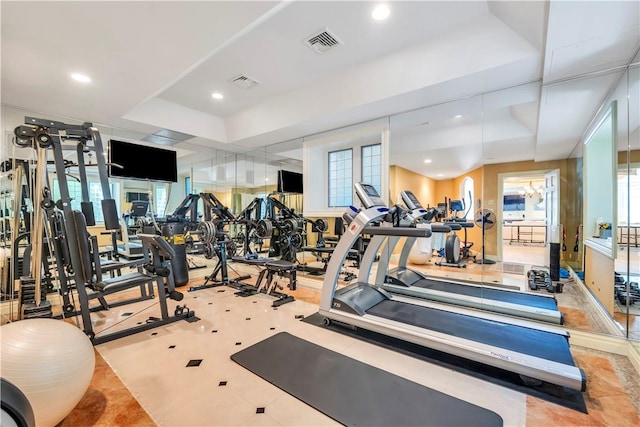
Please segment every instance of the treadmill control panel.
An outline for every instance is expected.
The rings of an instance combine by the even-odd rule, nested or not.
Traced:
[[[357,195],[366,210],[367,209],[378,206],[386,207],[386,205],[379,195],[376,189],[372,185],[363,183],[355,183],[355,190]]]
[[[416,197],[415,196],[411,191],[406,190],[401,192],[401,196],[406,206],[411,210],[419,209],[423,209],[423,207]]]

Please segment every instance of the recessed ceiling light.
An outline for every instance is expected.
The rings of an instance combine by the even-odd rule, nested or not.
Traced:
[[[269,182],[269,178],[265,178],[266,183],[268,180]]]
[[[436,175],[439,177],[443,177],[445,175],[441,173]]]
[[[84,83],[89,83],[91,82],[91,78],[83,74],[79,73],[72,73],[71,76],[72,79],[79,82]]]
[[[374,20],[378,20],[379,21],[384,20],[388,18],[390,14],[390,10],[388,6],[387,6],[383,4],[379,5],[373,10],[371,15]]]
[[[461,115],[456,115],[455,118],[460,118],[463,116]]]
[[[432,160],[430,159],[426,159],[425,158],[424,163],[428,163],[427,164],[432,162]]]
[[[224,97],[221,93],[217,92],[214,92],[212,95],[213,98],[216,99],[220,100],[224,98]]]

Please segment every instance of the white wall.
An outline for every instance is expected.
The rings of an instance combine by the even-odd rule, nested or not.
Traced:
[[[387,118],[324,133],[304,140],[303,147],[304,188],[305,192],[303,214],[309,217],[340,217],[346,208],[329,208],[328,203],[328,152],[351,148],[353,149],[353,167],[352,176],[354,182],[359,182],[361,175],[361,151],[360,147],[380,142],[381,146],[381,169],[382,197],[388,204],[389,198],[389,136],[388,122]],[[353,193],[353,204],[358,205],[357,197]]]

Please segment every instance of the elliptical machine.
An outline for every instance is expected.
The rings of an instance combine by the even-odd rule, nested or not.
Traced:
[[[466,218],[471,208],[471,202],[468,207],[464,199],[459,200],[445,199],[444,205],[445,211],[449,210],[452,215],[448,218],[443,218],[443,223],[451,227],[451,231],[446,238],[444,249],[443,260],[436,262],[436,265],[460,268],[466,268],[466,264],[462,261],[471,258],[469,249],[472,247],[473,243],[468,242],[467,235],[467,229],[474,226],[473,222],[469,222]],[[455,232],[464,228],[464,243],[461,243],[460,238]],[[459,212],[464,212],[463,216],[458,216]],[[471,201],[471,194],[469,196]]]

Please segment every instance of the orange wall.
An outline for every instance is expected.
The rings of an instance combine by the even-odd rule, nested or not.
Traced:
[[[453,180],[450,179],[446,180],[442,180],[436,181],[436,200],[434,206],[439,202],[444,202],[446,198],[451,198],[454,193],[454,189]]]
[[[437,181],[398,166],[390,166],[390,200],[392,204],[399,202],[399,196],[401,191],[408,190],[413,192],[424,207],[433,206],[438,202],[436,189],[437,185]]]
[[[581,221],[581,162],[576,159],[565,159],[554,161],[538,162],[530,161],[484,165],[482,192],[482,201],[483,207],[494,211],[498,208],[499,180],[498,175],[502,173],[541,171],[560,169],[560,223],[564,225],[567,235],[566,243],[568,250],[561,255],[566,262],[579,262],[581,254],[572,251],[575,240],[575,229]],[[486,255],[497,255],[497,232],[493,231],[486,233]]]
[[[437,195],[436,191],[437,181],[398,166],[390,166],[390,197],[391,203],[400,203],[399,196],[401,192],[407,190],[412,191],[424,207],[433,206],[437,203]],[[399,253],[402,249],[405,240],[403,237],[395,247],[393,253]]]
[[[456,199],[460,198],[460,185],[467,176],[474,180],[474,186],[475,200],[474,205],[469,214],[468,219],[472,220],[478,200],[482,194],[482,168],[475,169],[454,179],[442,180],[437,181],[416,173],[397,166],[392,166],[390,170],[390,185],[392,201],[395,201],[402,190],[408,190],[412,191],[424,206],[436,206],[438,202],[444,202],[445,198],[452,198]],[[467,240],[474,243],[473,249],[477,251],[481,250],[481,231],[478,227],[467,229]],[[461,239],[464,239],[464,231],[459,234]],[[401,247],[400,243],[394,252],[398,252]]]

